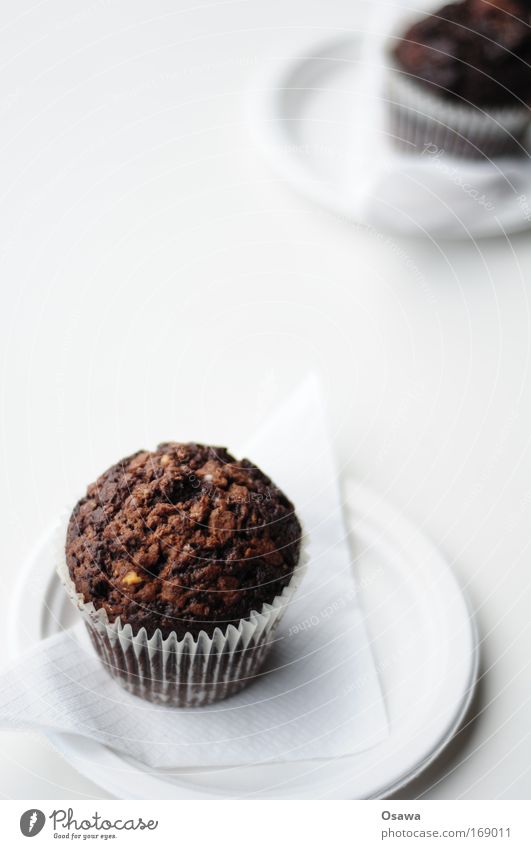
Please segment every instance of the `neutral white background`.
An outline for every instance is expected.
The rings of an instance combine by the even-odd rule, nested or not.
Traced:
[[[243,109],[244,93],[263,62],[315,37],[362,28],[365,10],[351,0],[230,0],[226,2],[73,2],[4,0],[0,24],[0,118],[1,431],[2,599],[5,611],[21,563],[35,539],[102,469],[124,454],[164,439],[196,439],[231,445],[241,443],[272,406],[287,396],[307,370],[316,369],[324,380],[341,476],[353,475],[384,492],[438,542],[467,586],[479,616],[484,650],[478,721],[451,754],[408,792],[431,798],[528,798],[531,784],[530,631],[531,388],[529,382],[531,241],[527,233],[473,244],[391,239],[339,221],[300,199],[265,165],[250,139]],[[0,793],[5,797],[63,798],[106,795],[75,772],[37,736],[0,733]]]

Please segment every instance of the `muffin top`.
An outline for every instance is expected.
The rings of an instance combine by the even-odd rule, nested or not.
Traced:
[[[531,51],[530,4],[521,0],[463,0],[463,2],[451,3],[413,24],[404,34],[393,51],[398,67],[417,78],[445,99],[458,99],[478,107],[513,106],[531,102]]]
[[[168,442],[160,445],[154,452],[140,451],[112,466],[88,487],[86,495],[77,503],[69,520],[65,550],[70,577],[84,600],[106,610],[111,622],[120,617],[122,624],[130,623],[134,632],[145,626],[149,637],[159,628],[165,638],[174,630],[180,639],[186,632],[212,634],[216,626],[225,628],[272,601],[289,582],[299,558],[301,527],[290,501],[250,460],[236,461],[225,448]]]

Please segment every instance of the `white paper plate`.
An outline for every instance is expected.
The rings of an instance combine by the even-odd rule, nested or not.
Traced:
[[[320,760],[263,766],[216,769],[150,771],[102,746],[71,734],[49,734],[52,743],[79,772],[120,798],[381,798],[400,788],[431,763],[456,732],[470,704],[478,673],[478,641],[471,614],[451,569],[434,546],[398,512],[362,486],[349,483],[345,492],[345,507],[354,558],[354,566],[389,717],[390,735],[383,743],[364,753],[326,761]],[[11,654],[15,654],[75,621],[75,612],[59,584],[54,572],[52,530],[39,544],[25,566],[11,608]]]
[[[528,159],[501,159],[491,162],[447,158],[440,161],[418,156],[400,154],[392,145],[385,119],[385,98],[383,84],[384,62],[374,60],[374,53],[382,47],[376,42],[368,42],[369,49],[365,51],[363,38],[354,36],[311,44],[290,56],[277,58],[256,77],[249,91],[248,108],[250,130],[257,144],[279,174],[300,192],[342,219],[399,235],[426,235],[449,238],[472,238],[503,234],[528,228],[531,222],[528,200],[531,195],[531,164]],[[371,63],[368,72],[362,64],[367,52]],[[483,195],[491,202],[492,209],[479,200]]]

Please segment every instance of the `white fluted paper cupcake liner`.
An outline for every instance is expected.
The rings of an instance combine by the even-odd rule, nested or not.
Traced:
[[[174,631],[165,639],[159,629],[149,638],[144,627],[135,633],[130,624],[122,624],[119,617],[111,623],[105,609],[96,609],[92,602],[85,602],[82,594],[78,593],[69,573],[64,552],[67,521],[62,523],[57,535],[57,573],[70,599],[82,615],[93,645],[109,674],[128,691],[152,702],[181,707],[195,707],[210,704],[234,694],[252,681],[259,671],[272,644],[272,639],[277,626],[301,581],[309,561],[308,546],[303,532],[300,557],[290,582],[272,602],[263,605],[260,611],[254,611],[237,625],[229,624],[225,630],[218,627],[211,636],[203,630],[196,635],[189,633],[179,639]]]
[[[403,150],[421,154],[427,152],[433,155],[440,152],[457,157],[476,158],[484,157],[491,158],[506,155],[522,153],[525,136],[530,124],[531,110],[525,105],[505,108],[481,109],[461,103],[452,103],[430,92],[418,82],[396,68],[390,67],[387,72],[386,91],[390,115],[390,127],[395,144]]]

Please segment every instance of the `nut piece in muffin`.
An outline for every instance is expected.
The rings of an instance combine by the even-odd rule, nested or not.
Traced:
[[[271,602],[289,584],[300,557],[301,527],[290,500],[249,460],[236,460],[225,448],[170,442],[159,445],[155,451],[140,451],[112,466],[88,487],[86,495],[75,506],[68,525],[65,551],[69,575],[85,602],[106,610],[110,623],[119,617],[122,625],[130,624],[134,633],[145,627],[148,638],[159,629],[165,638],[174,631],[179,639],[189,632],[196,636],[202,630],[211,636],[216,628],[226,629]]]

